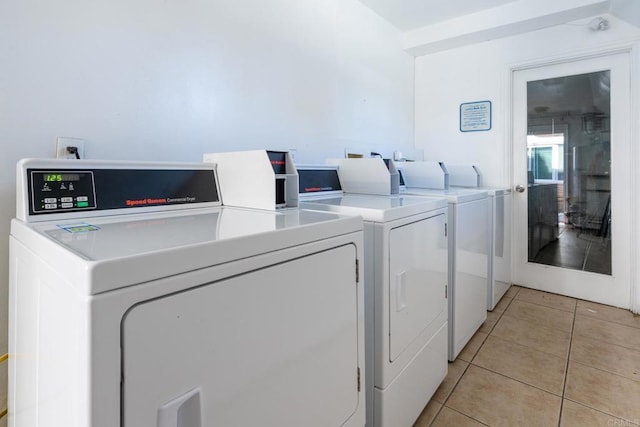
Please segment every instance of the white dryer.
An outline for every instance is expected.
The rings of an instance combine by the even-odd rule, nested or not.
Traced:
[[[359,371],[364,364],[364,338],[363,285],[359,274],[363,248],[362,222],[357,218],[327,213],[292,210],[281,213],[220,206],[213,164],[147,164],[110,162],[25,160],[18,164],[17,218],[11,222],[10,259],[9,426],[113,427],[168,426],[362,426],[365,421],[364,383]]]
[[[300,194],[299,207],[307,209],[314,209],[362,216],[364,221],[365,265],[366,370],[367,394],[367,426],[411,426],[415,421],[447,373],[447,238],[445,233],[447,221],[447,200],[404,196],[382,196],[355,194],[342,194],[335,167],[318,168],[307,175],[307,168],[298,165],[301,192],[309,192],[311,197]],[[334,193],[327,197],[324,192]]]
[[[490,201],[490,242],[491,246],[490,251],[491,257],[489,267],[489,274],[487,298],[487,310],[492,311],[511,285],[511,203],[512,195],[509,187],[485,187],[481,185],[481,175],[479,169],[473,165],[446,165],[450,187],[472,188],[487,191]]]
[[[490,199],[491,239],[491,247],[492,261],[490,265],[490,274],[488,283],[487,304],[487,310],[492,311],[511,286],[511,215],[512,193],[510,188],[503,188],[481,187],[480,190],[486,190]]]
[[[453,361],[486,319],[490,244],[489,227],[489,199],[486,191],[463,189],[440,190],[406,187],[402,193],[406,195],[447,198],[449,208],[449,228],[448,232],[449,268],[449,360]]]

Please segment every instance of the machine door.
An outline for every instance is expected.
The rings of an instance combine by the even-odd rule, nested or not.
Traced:
[[[447,239],[445,235],[446,217],[444,213],[390,230],[389,253],[390,258],[389,279],[390,361],[392,362],[419,337],[446,308],[445,289],[447,282]]]
[[[358,389],[356,249],[353,245],[346,245],[263,268],[134,306],[122,320],[122,400],[123,426],[194,427],[235,426],[340,426],[355,412],[358,405]]]

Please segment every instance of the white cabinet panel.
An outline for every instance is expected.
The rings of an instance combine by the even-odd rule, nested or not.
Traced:
[[[453,340],[449,360],[454,360],[486,318],[486,305],[488,278],[490,240],[489,231],[489,198],[456,204],[454,208],[454,216],[455,226],[453,235],[454,243],[453,274],[455,274],[451,298],[453,306]]]

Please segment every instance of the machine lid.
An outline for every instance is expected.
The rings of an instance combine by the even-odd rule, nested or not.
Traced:
[[[447,203],[446,198],[432,198],[414,197],[402,195],[382,196],[355,194],[344,194],[343,196],[334,198],[313,200],[305,200],[301,202],[300,207],[306,209],[315,209],[332,212],[362,216],[365,221],[380,222],[386,222],[447,207]]]
[[[500,196],[512,193],[510,187],[472,187],[474,188],[459,186],[453,186],[449,188],[452,190],[461,189],[469,189],[473,191],[486,191],[488,194],[488,196]]]
[[[482,187],[478,189],[482,190],[487,191],[488,195],[491,196],[499,196],[506,195],[511,193],[511,188],[507,187]]]
[[[36,230],[87,260],[98,261],[158,252],[187,246],[212,244],[223,245],[225,240],[240,239],[250,236],[277,233],[281,231],[319,224],[341,218],[336,214],[293,210],[283,213],[226,207],[215,209],[206,209],[203,213],[177,214],[130,215],[113,218],[103,218],[84,221],[46,223],[32,226]]]
[[[23,243],[48,263],[58,268],[79,288],[81,293],[93,294],[207,267],[362,230],[362,222],[357,218],[327,213],[296,210],[277,212],[225,207],[159,213],[137,214],[90,218],[85,220],[43,222],[27,224],[16,219],[12,223],[12,237]]]
[[[450,188],[447,190],[442,190],[406,187],[403,194],[416,196],[437,197],[443,197],[447,199],[449,203],[461,203],[488,198],[488,192],[482,189]]]

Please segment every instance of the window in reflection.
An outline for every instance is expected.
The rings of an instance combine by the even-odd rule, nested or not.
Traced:
[[[528,119],[527,156],[529,179],[528,199],[529,261],[544,264],[611,275],[611,222],[610,117],[610,104],[609,71],[598,72],[529,82],[527,86]]]

